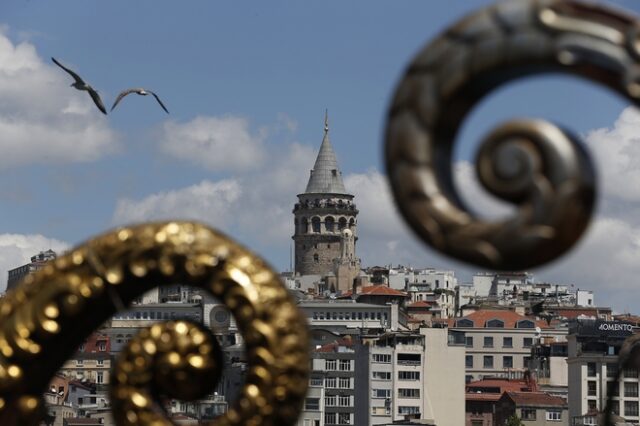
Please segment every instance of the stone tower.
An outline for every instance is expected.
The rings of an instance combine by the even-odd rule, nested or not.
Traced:
[[[298,195],[298,201],[293,208],[294,218],[295,272],[301,275],[324,275],[334,272],[334,259],[342,258],[343,244],[343,230],[349,229],[352,236],[352,256],[355,256],[355,242],[357,238],[357,218],[358,211],[353,201],[354,196],[346,192],[338,166],[337,160],[329,139],[329,130],[327,113],[325,115],[324,135],[320,149],[304,193]]]

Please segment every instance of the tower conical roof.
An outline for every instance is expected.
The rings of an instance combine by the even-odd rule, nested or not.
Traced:
[[[338,167],[336,156],[329,139],[328,115],[325,113],[325,123],[323,140],[306,188],[305,193],[324,193],[347,194],[342,180],[341,173]]]

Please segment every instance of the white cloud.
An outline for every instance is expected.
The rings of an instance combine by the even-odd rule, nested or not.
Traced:
[[[199,116],[186,123],[178,123],[170,120],[164,124],[160,144],[161,150],[166,154],[176,158],[189,161],[213,171],[232,170],[249,170],[258,168],[262,163],[265,157],[263,143],[264,133],[259,131],[257,135],[251,133],[248,122],[245,118],[232,116],[222,117]]]
[[[116,224],[122,224],[147,220],[178,218],[197,220],[213,226],[250,244],[258,243],[281,249],[288,248],[293,227],[293,216],[291,211],[296,200],[296,194],[303,192],[315,154],[312,148],[295,143],[289,145],[284,153],[272,153],[268,168],[238,177],[213,182],[206,180],[197,185],[150,195],[140,200],[123,199],[118,201],[113,220]]]
[[[124,199],[118,200],[114,218],[115,222],[122,223],[140,222],[150,220],[173,219],[184,219],[208,222],[224,228],[234,215],[233,208],[241,194],[242,190],[238,182],[234,180],[224,180],[217,182],[212,182],[205,180],[198,184],[180,189],[154,194],[138,201]]]
[[[39,234],[26,235],[22,234],[0,234],[0,289],[4,289],[7,281],[7,271],[28,263],[31,257],[41,251],[51,249],[60,254],[69,248],[68,243],[55,239],[51,239]]]
[[[0,169],[28,164],[85,162],[92,161],[117,150],[116,135],[109,127],[105,117],[95,107],[87,93],[77,91],[69,86],[72,79],[61,69],[39,57],[35,47],[27,41],[15,45],[4,33],[0,32],[0,151],[12,154],[0,156]]]

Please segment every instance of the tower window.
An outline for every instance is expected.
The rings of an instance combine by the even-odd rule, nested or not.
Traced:
[[[331,248],[331,245],[329,244],[327,244],[327,248]]]
[[[314,263],[319,263],[319,258],[318,254],[314,254],[313,259],[314,259]]]
[[[339,230],[346,228],[347,222],[346,218],[343,217],[339,219]]]
[[[335,227],[335,220],[333,217],[329,216],[325,218],[325,229],[329,232],[333,232]]]
[[[316,217],[312,218],[312,229],[314,233],[319,233],[321,232],[320,225],[321,227],[320,219],[319,217]]]
[[[336,169],[332,169],[332,176],[335,176],[333,177],[337,176],[337,171]]]

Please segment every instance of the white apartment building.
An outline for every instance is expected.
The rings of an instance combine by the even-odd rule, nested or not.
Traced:
[[[389,333],[372,340],[369,347],[370,410],[369,425],[384,425],[412,416],[441,425],[458,425],[464,423],[464,376],[462,366],[464,351],[462,334],[450,333],[447,329],[431,328],[421,328],[419,333]]]
[[[531,349],[542,337],[554,341],[566,341],[567,328],[552,328],[545,322],[521,315],[509,310],[480,310],[461,318],[448,320],[453,330],[465,332],[466,347],[465,362],[465,381],[478,380],[488,377],[521,377],[528,368],[531,355]]]
[[[398,304],[379,305],[364,303],[357,303],[350,299],[345,300],[307,300],[300,302],[299,307],[308,319],[310,326],[336,330],[341,328],[354,329],[374,329],[393,330],[406,329],[406,315],[400,311]]]
[[[613,411],[630,423],[636,424],[640,422],[640,408],[639,377],[637,369],[628,369],[618,372],[618,353],[624,340],[637,330],[628,323],[613,321],[591,320],[577,320],[571,323],[568,339],[568,354],[569,408],[570,424],[589,424],[596,419],[594,413],[604,410],[609,394],[612,394]],[[619,373],[621,377],[616,381]]]

